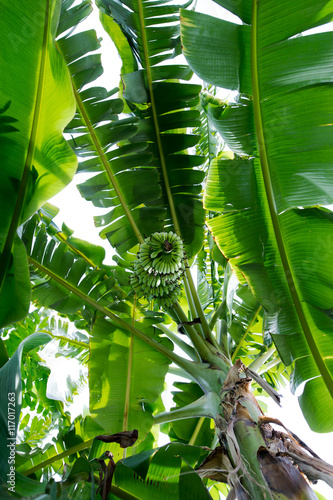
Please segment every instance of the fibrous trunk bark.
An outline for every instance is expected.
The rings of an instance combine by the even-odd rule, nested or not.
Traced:
[[[317,498],[308,481],[324,480],[333,488],[333,467],[322,460],[316,455],[295,435],[286,429],[280,421],[264,416],[262,411],[251,391],[251,385],[252,379],[246,375],[246,367],[238,359],[230,370],[221,390],[221,399],[220,410],[215,420],[220,444],[206,459],[197,470],[200,476],[227,483],[232,487],[227,500],[265,500],[269,499],[280,500],[316,500]],[[284,430],[278,431],[272,427],[271,422],[280,425]]]

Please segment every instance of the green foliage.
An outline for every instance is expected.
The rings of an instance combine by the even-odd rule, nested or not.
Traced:
[[[126,199],[129,206],[142,202],[137,196],[144,197],[144,206],[132,213],[141,234],[148,236],[155,231],[161,231],[164,225],[168,230],[173,226],[175,232],[183,238],[189,259],[198,252],[202,244],[204,213],[200,200],[201,184],[204,176],[194,168],[204,162],[204,157],[190,154],[188,150],[198,142],[199,136],[187,132],[188,128],[198,126],[200,114],[195,108],[199,101],[200,85],[180,82],[191,78],[191,71],[185,65],[161,64],[166,60],[174,57],[181,52],[179,30],[179,6],[167,1],[167,6],[152,3],[146,0],[138,3],[118,2],[111,0],[102,0],[97,3],[101,10],[101,19],[107,31],[123,49],[119,52],[123,59],[123,71],[121,76],[124,84],[124,99],[137,120],[138,133],[130,139],[131,147],[142,144],[146,145],[144,151],[146,157],[137,156],[135,167],[140,166],[140,174],[123,173],[123,177],[119,176],[119,182],[126,177],[128,183],[124,185],[122,191],[129,194],[136,193],[135,198]],[[107,235],[112,245],[122,252],[114,235],[109,226]],[[107,16],[111,16],[120,29],[112,26]],[[129,50],[133,55],[129,64]],[[138,184],[145,190],[142,194]],[[160,226],[155,225],[160,218]],[[136,242],[132,238],[132,245]]]
[[[165,376],[168,370],[168,359],[154,349],[133,335],[129,336],[127,332],[106,320],[97,319],[92,330],[92,338],[90,342],[89,378],[90,394],[90,410],[97,423],[109,433],[117,432],[121,429],[139,429],[140,440],[149,432],[153,424],[153,414],[157,409],[162,410],[156,404],[159,395],[163,388]],[[146,335],[156,338],[168,348],[171,343],[166,339],[161,339],[156,335],[153,324],[160,319],[153,316],[149,318],[141,318],[140,325]]]
[[[191,443],[197,446],[207,446],[212,447],[215,433],[214,429],[211,425],[211,419],[193,418],[192,419],[180,420],[176,420],[170,423],[169,437],[174,441],[181,442],[185,444],[191,441]],[[203,392],[197,384],[193,383],[175,382],[174,385],[178,391],[173,391],[174,409],[182,408],[187,405],[193,403],[203,395]]]
[[[331,33],[295,35],[333,19],[333,1],[276,1],[215,0],[243,20],[242,26],[195,12],[186,0],[179,5],[170,0],[96,0],[102,26],[115,45],[122,60],[120,88],[109,90],[100,86],[99,76],[103,74],[99,40],[94,29],[80,28],[93,10],[89,0],[41,0],[37,19],[26,1],[9,6],[0,22],[8,69],[0,93],[0,139],[3,155],[1,191],[4,204],[1,217],[0,338],[1,495],[5,498],[8,466],[8,392],[16,401],[14,433],[20,432],[15,456],[17,497],[46,498],[208,499],[254,491],[259,500],[265,496],[268,484],[259,465],[258,446],[269,446],[270,437],[264,440],[260,408],[249,391],[251,373],[255,397],[270,393],[290,379],[293,391],[306,382],[299,402],[310,425],[320,432],[331,430],[332,384],[332,299],[330,235],[333,214],[324,206],[332,202],[332,177],[329,170],[332,151]],[[81,196],[106,212],[95,217],[95,223],[114,250],[113,262],[105,265],[105,248],[77,238],[65,222],[60,229],[53,221],[59,209],[45,202],[70,181],[77,166]],[[49,370],[38,346],[52,339],[53,355],[78,362],[88,371],[89,413],[72,418],[61,402],[48,397]],[[165,411],[162,394],[168,372],[175,374],[172,411]],[[195,470],[210,454],[221,453],[204,481]],[[78,381],[68,376],[66,402],[73,401],[85,378],[82,370]],[[218,86],[240,92],[231,103],[220,99]],[[159,424],[172,442],[157,449]],[[123,449],[112,437],[126,434],[129,446]],[[206,82],[204,88],[191,81],[193,71]],[[129,441],[134,429],[139,432],[137,441]],[[32,29],[20,31],[20,19]],[[188,64],[175,59],[183,51]],[[212,481],[228,481],[228,488]]]
[[[10,465],[15,463],[15,445],[18,428],[21,405],[21,374],[20,370],[22,353],[27,352],[37,347],[50,341],[52,339],[46,334],[36,333],[31,335],[21,342],[12,357],[4,364],[0,370],[0,408],[1,410],[0,417],[3,424],[0,431],[0,442],[1,446],[0,463],[1,467],[0,478],[2,483],[7,483],[7,474],[10,470]]]
[[[28,312],[30,299],[30,283],[25,253],[20,241],[16,236],[17,227],[34,213],[41,205],[71,181],[76,169],[77,161],[62,135],[62,131],[74,113],[74,99],[65,63],[54,45],[54,39],[59,13],[60,1],[50,0],[41,3],[37,18],[28,1],[10,4],[1,18],[1,33],[7,33],[3,38],[2,65],[7,65],[0,91],[0,105],[3,116],[0,125],[0,138],[2,154],[1,189],[2,208],[0,220],[0,247],[1,257],[0,288],[1,292],[0,305],[0,325],[4,326],[25,316]],[[25,19],[22,26],[20,19]]]
[[[242,283],[247,282],[264,309],[264,335],[273,339],[285,364],[295,363],[292,390],[307,382],[299,402],[312,428],[320,432],[333,430],[328,413],[317,410],[323,405],[331,409],[333,398],[332,345],[327,336],[332,327],[329,311],[331,306],[329,269],[332,265],[329,240],[332,229],[332,214],[324,206],[332,203],[333,195],[331,176],[327,169],[331,155],[332,133],[327,113],[332,103],[330,67],[327,54],[332,42],[332,32],[294,36],[299,33],[324,23],[332,17],[331,4],[321,10],[320,5],[307,2],[307,14],[302,18],[297,16],[295,4],[290,8],[285,5],[285,23],[282,30],[275,3],[268,1],[253,9],[251,25],[238,25],[191,11],[182,11],[182,39],[185,55],[192,69],[208,83],[241,92],[235,103],[227,104],[212,96],[204,95],[203,106],[213,124],[235,154],[234,158],[218,156],[212,161],[208,176],[204,202],[205,207],[220,214],[208,221],[208,225],[221,249]],[[230,8],[231,2],[217,2]],[[317,259],[318,252],[326,257]],[[243,13],[236,8],[232,12]]]
[[[116,484],[128,492],[134,494],[137,498],[168,499],[172,498],[179,499],[193,499],[202,500],[211,498],[198,476],[194,472],[192,468],[196,464],[201,462],[203,453],[200,447],[187,446],[172,443],[159,449],[153,453],[151,457],[147,454],[142,457],[147,459],[143,462],[139,462],[135,457],[123,461],[116,467],[115,478]],[[112,498],[119,498],[115,496]]]

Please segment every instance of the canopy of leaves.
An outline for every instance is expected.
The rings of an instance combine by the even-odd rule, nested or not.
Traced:
[[[266,1],[253,7],[251,25],[238,25],[191,11],[182,11],[182,41],[186,58],[196,73],[209,83],[245,94],[229,105],[209,96],[204,96],[204,107],[224,140],[237,155],[234,159],[218,157],[212,162],[208,177],[204,203],[206,208],[223,214],[207,221],[220,248],[228,259],[241,282],[247,282],[265,310],[264,330],[274,341],[285,364],[295,363],[292,386],[294,391],[306,381],[300,403],[311,427],[319,431],[332,431],[332,424],[326,412],[333,406],[332,323],[331,314],[332,296],[330,236],[333,227],[332,213],[325,208],[333,199],[330,159],[332,155],[332,130],[329,110],[332,105],[330,52],[332,44],[332,32],[297,35],[332,19],[332,2],[301,3],[307,15],[298,16],[297,2],[290,8],[286,7],[283,28],[274,1]],[[231,9],[249,23],[245,7]],[[228,8],[232,2],[221,0],[220,4]]]
[[[259,430],[259,407],[254,398],[256,440],[247,440],[227,416],[226,401],[241,385],[250,384],[249,373],[253,373],[255,395],[272,392],[290,376],[294,391],[305,383],[299,402],[312,429],[322,432],[332,430],[333,360],[332,344],[332,212],[327,209],[333,198],[331,165],[332,149],[332,32],[314,33],[307,31],[333,19],[333,0],[274,1],[215,0],[243,20],[239,25],[196,12],[189,1],[177,6],[173,0],[96,0],[102,26],[117,48],[122,61],[119,89],[105,90],[97,79],[102,75],[101,42],[94,29],[83,24],[93,11],[89,0],[42,0],[35,12],[26,1],[9,3],[0,21],[7,70],[0,88],[0,140],[3,156],[0,185],[3,208],[0,218],[0,323],[1,329],[0,350],[1,423],[8,421],[7,393],[13,394],[17,403],[13,433],[22,430],[16,456],[18,497],[53,498],[201,499],[218,498],[218,487],[209,492],[195,471],[207,454],[205,447],[225,446],[233,463],[229,473],[221,476],[240,496],[247,486],[260,500],[267,485],[259,469],[258,442],[266,445]],[[161,310],[158,303],[138,296],[129,284],[136,252],[145,238],[158,231],[175,232],[185,245],[183,289],[178,302]],[[52,400],[47,392],[49,372],[37,347],[52,339],[57,353],[79,360],[88,370],[89,413],[72,419],[60,401]],[[82,197],[105,212],[95,217],[95,224],[115,251],[114,262],[105,264],[105,248],[76,238],[65,223],[60,229],[53,220],[59,210],[45,202],[72,180],[75,171],[87,177],[78,187]],[[173,410],[166,411],[161,397],[168,371],[176,376]],[[11,428],[1,425],[1,483],[5,485],[9,454],[5,444]],[[219,87],[239,92],[232,103],[219,100]],[[113,439],[118,434],[137,437],[124,451]],[[157,449],[159,423],[172,443]],[[206,82],[204,92],[191,80],[193,71]],[[234,416],[242,405],[238,399],[230,415]],[[70,382],[71,393],[78,391],[75,383]],[[37,309],[28,313],[31,300]],[[214,434],[213,421],[219,430],[219,437]],[[177,57],[183,52],[188,63]],[[63,478],[55,483],[55,472]],[[55,435],[47,435],[48,425]]]

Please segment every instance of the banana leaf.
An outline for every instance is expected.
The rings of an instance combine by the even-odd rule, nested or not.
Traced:
[[[0,480],[3,485],[9,480],[14,484],[9,484],[15,491],[15,446],[18,428],[22,399],[21,364],[22,354],[42,345],[49,342],[52,338],[44,333],[34,333],[22,341],[13,355],[0,369],[0,417],[1,421],[0,440],[1,445],[0,462],[1,466],[0,471]]]
[[[51,308],[75,321],[88,330],[90,354],[88,363],[89,373],[90,411],[96,422],[104,429],[105,433],[114,433],[131,428],[137,428],[139,432],[139,441],[142,441],[153,425],[153,414],[157,409],[156,402],[164,388],[164,381],[170,361],[161,350],[171,354],[172,342],[159,336],[160,331],[153,327],[163,319],[159,313],[141,311],[140,305],[133,308],[130,302],[131,289],[129,283],[128,273],[117,266],[101,269],[92,267],[91,262],[82,252],[83,244],[78,251],[68,241],[58,240],[59,234],[54,232],[54,225],[50,225],[51,239],[37,214],[24,225],[22,236],[32,265],[31,276],[33,284],[32,295],[34,302],[42,306]],[[136,326],[143,332],[140,339],[131,332],[131,325]],[[155,344],[160,347],[160,352],[154,348]],[[152,340],[153,345],[148,344],[145,340]],[[47,221],[45,215],[41,221]]]
[[[115,470],[115,481],[122,489],[138,498],[148,498],[162,500],[174,499],[195,500],[208,500],[212,498],[199,477],[193,470],[193,468],[197,462],[202,460],[202,448],[195,446],[185,446],[180,443],[172,443],[160,448],[151,456],[151,451],[145,455],[132,457],[119,462]]]
[[[108,95],[97,95],[97,89],[77,90],[76,95],[80,112],[70,126],[72,131],[85,133],[72,141],[73,149],[83,157],[89,154],[90,158],[80,163],[79,171],[100,172],[79,186],[81,194],[96,206],[108,209],[106,214],[95,218],[96,225],[102,228],[101,236],[106,237],[122,256],[151,233],[172,226],[184,239],[188,257],[192,257],[201,248],[203,240],[204,211],[202,207],[201,184],[205,175],[196,168],[204,161],[204,157],[189,154],[188,150],[198,142],[200,136],[186,131],[200,124],[200,112],[194,108],[199,101],[200,86],[179,81],[189,79],[192,73],[186,65],[161,64],[180,53],[179,22],[179,6],[168,2],[164,5],[148,2],[116,2],[105,0],[98,2],[102,24],[115,43],[123,60],[122,75],[122,95],[128,117],[117,121],[110,117],[109,123],[98,126],[98,118],[92,112],[93,107],[101,106]],[[72,69],[88,56],[75,60],[64,47],[73,41],[74,35],[68,38],[62,37],[60,47],[66,59],[76,87],[75,75]],[[80,34],[82,41],[87,35]],[[111,130],[113,136],[107,137]]]
[[[105,216],[96,218],[96,224],[100,227],[107,225],[108,229],[105,233],[113,235],[112,240],[120,253],[126,252],[130,248],[137,244],[140,222],[150,221],[154,231],[162,228],[161,220],[162,214],[159,209],[142,207],[146,195],[154,200],[160,196],[160,189],[157,183],[157,171],[149,165],[153,154],[147,150],[147,143],[143,141],[137,144],[129,144],[129,139],[136,135],[139,129],[137,125],[138,118],[134,116],[119,119],[118,114],[122,112],[124,107],[123,101],[115,95],[118,89],[107,90],[103,87],[86,85],[91,84],[103,73],[100,51],[100,43],[94,30],[83,31],[75,34],[67,31],[69,27],[74,28],[79,22],[83,21],[90,12],[83,8],[85,2],[81,2],[80,17],[77,12],[78,6],[67,9],[63,4],[58,31],[59,37],[57,44],[67,63],[71,76],[77,107],[77,111],[73,120],[68,125],[65,131],[71,134],[70,144],[80,160],[77,172],[100,172],[78,186],[82,196],[98,207],[112,209]],[[148,188],[140,190],[140,183],[146,183],[148,176],[150,180]],[[141,172],[136,168],[140,163],[147,167]],[[121,144],[120,148],[115,148],[115,144]],[[66,18],[66,23],[60,21]]]
[[[197,446],[213,446],[214,430],[211,426],[211,419],[202,417],[200,418],[192,418],[173,421],[166,425],[170,426],[168,433],[170,439],[178,442],[194,444]],[[195,402],[201,397],[203,396],[203,392],[197,384],[193,382],[189,383],[181,382],[174,382],[173,385],[178,391],[172,391],[174,405],[173,410],[178,409]]]
[[[156,411],[156,402],[164,387],[164,381],[168,368],[169,362],[166,357],[133,335],[129,335],[115,325],[103,319],[98,318],[94,324],[90,346],[90,354],[89,367],[90,411],[92,416],[98,424],[102,426],[108,434],[135,428],[139,431],[138,443],[142,441],[153,425],[153,418],[152,413]],[[148,334],[154,337],[153,323],[155,318],[147,318],[140,322],[140,327]],[[160,340],[169,348],[172,343],[165,338]]]
[[[23,226],[22,238],[27,250],[29,262],[33,266],[31,270],[31,279],[33,284],[32,299],[42,306],[52,308],[74,319],[85,317],[88,323],[93,320],[95,302],[101,308],[106,307],[117,308],[119,301],[126,299],[126,294],[116,284],[113,269],[108,274],[106,270],[93,267],[89,258],[85,257],[83,253],[77,250],[66,241],[59,240],[55,237],[49,238],[46,229],[40,221],[37,213]]]
[[[238,25],[191,11],[181,11],[182,41],[185,55],[190,65],[199,76],[211,84],[237,91],[242,95],[234,103],[227,105],[209,98],[205,106],[222,136],[239,157],[228,159],[222,156],[213,160],[209,173],[204,202],[207,209],[221,213],[207,222],[220,248],[231,264],[241,282],[247,282],[264,309],[265,336],[273,339],[285,365],[294,364],[292,387],[295,392],[304,383],[304,389],[298,400],[311,428],[320,432],[332,431],[333,391],[333,323],[332,319],[333,259],[331,240],[333,235],[333,214],[325,207],[333,202],[333,178],[331,172],[333,145],[332,113],[333,109],[332,76],[332,32],[316,33],[306,31],[333,19],[333,2],[329,1],[253,2],[251,21],[246,2],[219,0],[219,4],[237,14],[250,25]]]
[[[1,33],[7,34],[3,38],[0,60],[2,67],[6,67],[1,79],[0,96],[1,117],[0,122],[0,140],[2,156],[2,164],[0,184],[2,207],[0,218],[0,249],[1,253],[0,268],[0,324],[4,325],[24,317],[28,312],[30,297],[30,288],[27,263],[21,244],[16,238],[16,231],[19,225],[35,212],[46,200],[54,195],[69,183],[75,173],[77,162],[75,157],[62,136],[63,129],[72,118],[75,108],[70,82],[66,66],[54,43],[55,33],[59,15],[60,1],[44,0],[39,4],[38,12],[31,8],[31,2],[26,0],[19,3],[12,2],[7,4],[2,13],[0,23]]]

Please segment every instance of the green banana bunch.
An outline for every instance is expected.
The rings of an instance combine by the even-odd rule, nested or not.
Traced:
[[[149,301],[156,299],[160,306],[171,307],[178,299],[181,290],[179,281],[185,270],[185,260],[183,243],[179,236],[171,232],[156,232],[144,240],[139,249],[130,280],[133,290],[137,293],[138,297],[144,297]]]

